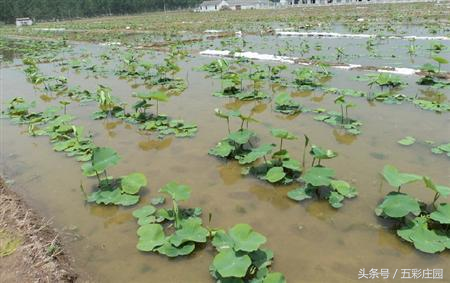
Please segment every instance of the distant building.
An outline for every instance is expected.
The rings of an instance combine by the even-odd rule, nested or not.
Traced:
[[[437,0],[280,0],[276,2],[272,2],[268,0],[215,0],[211,1],[204,1],[195,11],[206,12],[224,10],[238,10],[251,9],[284,8],[306,5],[351,5],[360,4],[383,3],[399,3],[422,2],[432,2]]]
[[[16,25],[17,27],[26,26],[31,26],[33,23],[32,19],[28,18],[16,18]]]
[[[262,9],[269,8],[276,5],[268,0],[214,0],[212,1],[203,1],[200,5],[196,10],[202,12],[216,11],[223,10],[234,10],[257,9]]]

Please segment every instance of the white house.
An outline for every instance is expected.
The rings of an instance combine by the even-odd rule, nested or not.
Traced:
[[[226,1],[222,0],[213,0],[211,1],[205,1],[201,3],[197,10],[202,12],[217,11],[225,8],[228,7],[228,3]]]
[[[226,10],[234,10],[257,9],[262,9],[269,8],[276,5],[268,0],[215,0],[213,1],[205,1],[201,3],[197,10],[203,12],[213,11]]]
[[[33,23],[32,19],[28,18],[16,18],[16,25],[17,27],[26,26],[31,26]]]

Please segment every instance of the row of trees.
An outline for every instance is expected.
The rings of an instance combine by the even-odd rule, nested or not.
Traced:
[[[40,20],[66,19],[80,17],[88,17],[104,15],[114,15],[138,13],[150,11],[169,10],[194,7],[199,4],[203,0],[0,0],[0,22],[13,23],[16,17],[29,17]]]

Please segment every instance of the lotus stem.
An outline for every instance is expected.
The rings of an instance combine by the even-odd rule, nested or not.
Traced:
[[[228,117],[226,118],[227,122],[228,133],[229,135],[231,131],[230,128],[230,121]]]
[[[433,203],[433,207],[437,207],[435,205],[435,202],[439,199],[440,195],[439,191],[438,193],[437,191],[434,197],[432,205]]]
[[[283,142],[283,138],[281,138],[280,141],[280,150],[279,148],[280,152],[282,150]]]
[[[314,165],[316,158],[314,156],[313,159],[311,167],[314,167]]]
[[[96,170],[95,173],[97,177],[99,183],[99,187],[100,185],[101,180],[98,172]]]
[[[177,229],[179,228],[179,224],[180,220],[179,211],[177,203],[174,199],[173,202],[173,208],[175,216],[175,228]]]
[[[82,183],[81,181],[80,184],[80,189],[86,201],[88,198],[88,196],[86,192]]]
[[[110,184],[108,178],[108,176],[106,170],[104,172],[106,182],[109,187]]]

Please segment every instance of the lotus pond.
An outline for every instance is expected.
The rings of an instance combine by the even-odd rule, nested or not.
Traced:
[[[327,8],[311,9],[311,17],[281,12],[290,17],[285,21],[265,11],[220,14],[230,22],[219,29],[212,16],[182,12],[129,17],[42,24],[19,31],[6,27],[0,29],[1,79],[1,173],[24,198],[46,217],[52,219],[82,275],[81,280],[96,282],[356,282],[360,269],[443,269],[445,282],[450,264],[450,100],[450,31],[448,6],[433,4],[406,5],[397,12],[379,5],[357,9],[339,8],[332,21],[324,16],[332,12]],[[167,21],[167,31],[150,27],[158,19]],[[386,22],[379,18],[389,10]],[[401,16],[408,13],[417,17]]]

